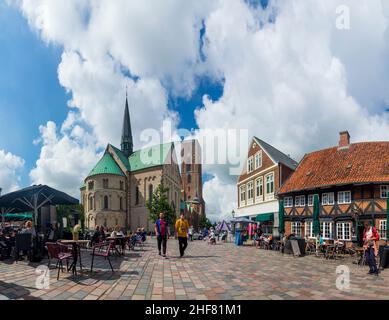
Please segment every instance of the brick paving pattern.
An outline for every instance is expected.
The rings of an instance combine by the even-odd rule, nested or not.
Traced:
[[[282,254],[278,252],[261,250],[250,246],[238,247],[231,243],[219,243],[215,246],[210,246],[204,241],[190,242],[184,258],[179,258],[178,245],[175,240],[168,240],[168,259],[158,256],[154,239],[148,239],[145,248],[127,252],[124,258],[112,258],[115,273],[111,273],[108,262],[96,257],[96,271],[91,274],[85,270],[83,275],[74,276],[65,272],[60,274],[60,280],[56,280],[57,270],[52,267],[50,271],[50,288],[37,290],[35,282],[37,278],[35,271],[38,264],[30,264],[25,261],[0,261],[0,300],[9,299],[43,299],[96,300],[100,299],[121,300],[146,300],[217,299],[226,300],[235,299],[276,300],[296,300],[307,299],[311,300],[334,299],[389,299],[389,270],[384,270],[379,277],[367,275],[367,267],[358,267],[349,260],[328,261],[313,256],[297,257]],[[347,265],[351,271],[349,291],[341,291],[336,288],[336,267],[341,264]],[[90,252],[83,251],[83,263],[87,269],[90,265]],[[47,260],[39,264],[47,265]]]

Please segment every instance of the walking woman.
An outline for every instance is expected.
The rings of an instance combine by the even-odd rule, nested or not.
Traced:
[[[376,258],[375,258],[378,253],[377,246],[377,241],[379,241],[379,236],[377,231],[376,228],[371,225],[371,223],[365,222],[365,228],[363,233],[363,237],[365,253],[366,260],[368,264],[370,269],[368,273],[374,275],[378,276],[379,271],[378,270],[376,263]]]

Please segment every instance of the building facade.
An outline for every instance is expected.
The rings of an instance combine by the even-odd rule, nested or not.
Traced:
[[[201,153],[201,147],[197,140],[190,140],[181,142],[181,174],[182,178],[181,195],[182,202],[181,206],[181,210],[185,215],[191,226],[192,224],[195,230],[199,230],[199,223],[202,216],[205,216],[205,202],[203,198],[202,168]]]
[[[237,184],[238,206],[235,217],[245,217],[261,223],[262,230],[268,234],[278,235],[278,217],[279,205],[276,197],[276,193],[294,171],[297,166],[297,162],[277,149],[256,137],[251,141],[247,156],[246,163],[241,175],[239,176]]]
[[[290,178],[281,188],[278,195],[279,199],[284,201],[285,211],[285,225],[286,233],[310,238],[314,238],[312,223],[313,206],[314,196],[318,194],[320,206],[320,218],[321,232],[324,239],[338,239],[350,243],[355,242],[362,243],[362,238],[365,221],[371,221],[380,233],[381,239],[386,240],[386,200],[389,189],[389,142],[376,142],[350,143],[350,134],[346,131],[341,133],[338,146],[306,154],[296,170]]]
[[[126,101],[120,150],[109,143],[103,156],[85,179],[81,191],[81,199],[85,213],[85,226],[89,229],[94,229],[98,224],[110,228],[117,226],[129,228],[135,230],[142,227],[149,231],[154,231],[154,222],[149,220],[149,212],[147,208],[147,201],[151,201],[153,193],[161,183],[168,188],[168,198],[171,205],[179,216],[180,204],[181,178],[173,143],[162,144],[135,151],[133,149],[132,133],[127,98]]]

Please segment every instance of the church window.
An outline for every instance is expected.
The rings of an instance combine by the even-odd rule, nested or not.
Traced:
[[[139,188],[137,185],[135,192],[135,204],[138,205],[139,205]]]
[[[188,183],[191,183],[192,182],[192,178],[190,174],[188,176]]]
[[[124,190],[124,182],[122,181],[120,181],[120,190]]]
[[[149,186],[149,200],[151,203],[152,200],[153,190],[153,186],[151,183]]]
[[[94,183],[95,182],[91,181],[89,182],[88,183],[88,190],[93,190],[94,188]]]
[[[108,196],[104,196],[104,209],[108,209],[109,205],[108,204]]]
[[[103,179],[103,187],[104,189],[108,189],[108,179]]]
[[[124,198],[120,197],[120,210],[123,210],[123,199]]]

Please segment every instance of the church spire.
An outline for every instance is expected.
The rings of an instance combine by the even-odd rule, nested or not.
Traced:
[[[126,94],[126,99],[124,115],[122,132],[121,143],[121,150],[126,157],[129,157],[133,152],[133,143],[131,126],[128,102],[127,91]]]

